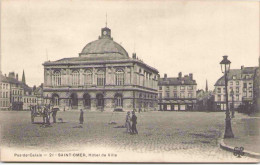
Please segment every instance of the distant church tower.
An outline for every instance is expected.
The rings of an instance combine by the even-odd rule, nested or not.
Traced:
[[[206,87],[205,91],[208,92],[208,83],[206,79]]]
[[[22,81],[25,85],[26,84],[25,75],[24,71],[23,69]]]

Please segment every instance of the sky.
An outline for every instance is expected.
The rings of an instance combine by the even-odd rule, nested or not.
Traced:
[[[13,71],[19,74],[20,81],[24,69],[27,84],[31,86],[36,85],[40,85],[43,81],[43,68],[42,64],[47,60],[56,60],[68,57],[77,57],[85,45],[90,42],[96,40],[100,36],[101,28],[105,27],[106,17],[107,12],[107,25],[111,30],[114,41],[121,44],[127,51],[130,57],[134,51],[140,59],[149,65],[158,69],[162,77],[166,72],[169,77],[176,77],[180,71],[184,75],[192,73],[198,85],[198,89],[205,89],[206,79],[208,80],[209,89],[214,89],[214,85],[218,78],[222,75],[219,63],[222,59],[222,55],[227,55],[231,62],[231,68],[240,68],[241,65],[248,66],[258,66],[259,50],[259,2],[255,1],[234,1],[210,0],[206,1],[192,0],[182,1],[166,0],[162,1],[156,0],[144,0],[140,1],[132,0],[85,1],[81,0],[1,0],[1,69],[4,74]]]

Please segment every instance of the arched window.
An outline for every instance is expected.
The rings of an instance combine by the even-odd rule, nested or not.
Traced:
[[[60,86],[61,84],[61,75],[60,71],[55,71],[53,75],[53,86]]]
[[[75,86],[79,85],[80,83],[80,76],[78,71],[73,71],[72,74],[72,85]]]
[[[86,70],[84,80],[84,85],[88,85],[92,84],[92,72],[90,70]]]
[[[89,94],[84,94],[83,97],[83,103],[85,107],[90,107],[91,105],[91,98]]]
[[[118,94],[116,95],[115,96],[115,106],[118,107],[122,107],[123,106],[123,102],[122,95]]]
[[[53,94],[52,98],[52,102],[54,106],[58,106],[59,104],[59,96],[57,94]],[[28,103],[28,98],[27,101]]]
[[[124,74],[123,70],[117,70],[116,73],[116,85],[124,85]]]
[[[105,84],[105,74],[103,70],[99,70],[97,73],[97,86],[104,86]]]
[[[97,97],[97,106],[99,107],[103,107],[104,105],[104,98],[102,94],[97,94],[96,99]]]

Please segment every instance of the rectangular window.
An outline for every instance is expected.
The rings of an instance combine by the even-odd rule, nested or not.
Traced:
[[[177,98],[177,93],[175,91],[174,95],[174,98]]]
[[[221,88],[217,88],[217,92],[220,93],[221,93]]]
[[[159,97],[161,100],[162,97],[162,93],[159,93]]]
[[[236,85],[239,85],[239,81],[236,81]]]
[[[181,92],[180,94],[180,98],[185,98],[184,92]]]
[[[233,85],[233,81],[230,81],[230,85]]]
[[[167,86],[166,88],[167,92],[169,90],[169,86]]]
[[[249,91],[249,97],[250,97],[254,96],[252,95],[252,91]]]
[[[162,86],[159,86],[159,90],[162,90]]]
[[[185,86],[181,86],[180,88],[181,90],[185,90]]]
[[[247,97],[247,92],[243,92],[243,97]]]
[[[168,91],[166,94],[167,98],[169,98],[170,97],[170,93]]]
[[[177,86],[174,86],[173,89],[176,90],[177,90]]]
[[[190,90],[193,90],[193,86],[188,86],[189,91]]]
[[[239,101],[239,95],[236,95],[236,100]]]
[[[236,87],[236,93],[239,93],[239,87]]]
[[[193,96],[193,94],[192,93],[188,93],[188,98],[192,98]]]

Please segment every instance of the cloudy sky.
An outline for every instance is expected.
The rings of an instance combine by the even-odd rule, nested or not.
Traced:
[[[222,55],[228,55],[232,63],[231,68],[240,68],[241,65],[248,66],[257,66],[259,54],[259,2],[255,1],[216,1],[212,0],[206,1],[178,1],[171,0],[159,1],[155,0],[131,1],[115,1],[111,0],[105,1],[61,0],[54,1],[50,0],[2,0],[1,7],[1,68],[3,73],[14,71],[18,73],[20,79],[24,68],[27,82],[30,86],[37,85],[43,82],[43,68],[42,63],[48,59],[52,61],[67,57],[77,57],[85,45],[90,42],[97,39],[100,34],[100,29],[105,26],[106,12],[108,16],[108,26],[112,31],[112,37],[126,49],[130,56],[135,49],[138,57],[148,64],[158,69],[161,75],[167,73],[169,78],[177,75],[180,71],[184,74],[193,73],[198,84],[198,88],[205,88],[205,81],[208,79],[210,89],[214,88],[214,84],[218,78],[222,75],[219,63],[222,59]]]

